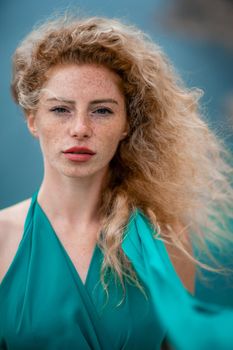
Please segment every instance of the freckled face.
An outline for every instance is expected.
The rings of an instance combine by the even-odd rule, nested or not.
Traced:
[[[120,79],[115,73],[104,67],[100,66],[86,64],[84,65],[62,65],[54,67],[49,73],[49,78],[43,89],[37,111],[33,114],[29,114],[28,119],[28,125],[29,129],[35,136],[39,138],[44,160],[45,173],[60,174],[70,177],[83,177],[104,175],[108,168],[110,160],[113,158],[119,143],[127,135],[127,123],[124,97],[120,89]]]

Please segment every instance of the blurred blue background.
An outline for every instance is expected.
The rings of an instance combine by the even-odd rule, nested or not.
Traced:
[[[1,163],[0,172],[0,208],[8,206],[31,196],[34,191],[38,188],[42,179],[42,160],[37,142],[28,133],[21,110],[12,101],[10,93],[11,65],[11,57],[17,45],[32,28],[36,23],[45,19],[56,11],[60,12],[68,7],[77,9],[83,15],[100,15],[121,18],[128,23],[135,24],[150,35],[161,46],[189,87],[198,87],[204,90],[204,96],[201,101],[204,117],[232,149],[233,142],[233,67],[232,63],[233,51],[232,34],[233,30],[233,4],[231,0],[146,0],[142,1],[138,0],[88,0],[84,1],[46,0],[35,1],[25,0],[17,1],[0,0],[0,31],[1,35],[0,48],[1,57],[0,102],[1,125],[0,132],[0,157]],[[228,304],[233,302],[227,290],[221,302]],[[199,286],[199,292],[204,295],[203,288]],[[216,288],[223,282],[215,283]]]

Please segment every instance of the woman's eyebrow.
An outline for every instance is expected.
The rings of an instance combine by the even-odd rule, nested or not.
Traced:
[[[73,100],[69,100],[65,98],[59,97],[54,97],[46,99],[47,102],[53,101],[62,102],[70,104],[73,104],[77,103]]]
[[[65,98],[60,97],[54,98],[56,97],[51,97],[53,98],[49,98],[45,100],[49,102],[52,101],[57,101],[66,103],[75,105],[76,103],[77,102],[73,100],[69,100]],[[115,100],[110,98],[108,99],[97,99],[90,102],[90,106],[91,105],[102,103],[113,103],[118,105],[118,102]]]
[[[107,99],[97,99],[90,102],[91,105],[101,103],[113,103],[118,105],[118,102],[116,100],[109,98]]]

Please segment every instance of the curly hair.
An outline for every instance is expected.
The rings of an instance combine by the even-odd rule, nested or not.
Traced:
[[[69,16],[49,21],[37,28],[23,41],[14,54],[13,64],[12,92],[16,102],[24,109],[26,117],[29,111],[36,110],[42,88],[47,82],[49,68],[59,64],[97,64],[107,67],[119,75],[121,79],[125,98],[129,127],[129,134],[119,145],[118,149],[110,164],[110,171],[108,183],[102,194],[101,214],[103,218],[102,233],[98,243],[104,252],[104,258],[102,266],[102,282],[107,290],[104,272],[110,267],[124,286],[124,276],[134,281],[140,288],[136,275],[121,248],[125,227],[133,210],[137,207],[149,218],[160,238],[176,246],[198,265],[212,269],[190,254],[187,247],[187,236],[203,250],[208,251],[207,245],[209,241],[217,247],[222,247],[224,243],[232,239],[228,224],[232,216],[233,191],[232,186],[232,168],[229,154],[221,140],[217,138],[200,115],[199,104],[200,90],[186,88],[163,52],[147,35],[133,26],[125,25],[119,20],[95,17],[84,19],[73,18]],[[180,222],[185,229],[180,230],[176,229]]]

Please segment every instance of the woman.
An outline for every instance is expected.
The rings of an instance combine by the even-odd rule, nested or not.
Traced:
[[[17,103],[23,108],[29,132],[40,141],[44,162],[44,178],[38,191],[29,199],[2,211],[0,218],[0,259],[0,349],[159,349],[166,338],[175,349],[209,349],[212,341],[226,347],[232,342],[229,329],[225,327],[225,333],[219,332],[218,325],[233,319],[231,312],[221,312],[216,308],[201,304],[193,297],[195,270],[199,266],[217,270],[217,266],[207,266],[192,253],[192,245],[198,246],[201,252],[209,253],[206,246],[209,242],[218,247],[231,240],[227,223],[231,215],[232,191],[230,184],[231,169],[224,157],[228,154],[198,115],[198,91],[188,91],[177,78],[171,66],[159,48],[137,29],[113,20],[101,18],[79,19],[68,18],[46,23],[32,32],[16,50],[13,60],[12,92]],[[207,335],[202,328],[206,326],[216,333]],[[189,328],[184,336],[183,331],[188,321]]]

